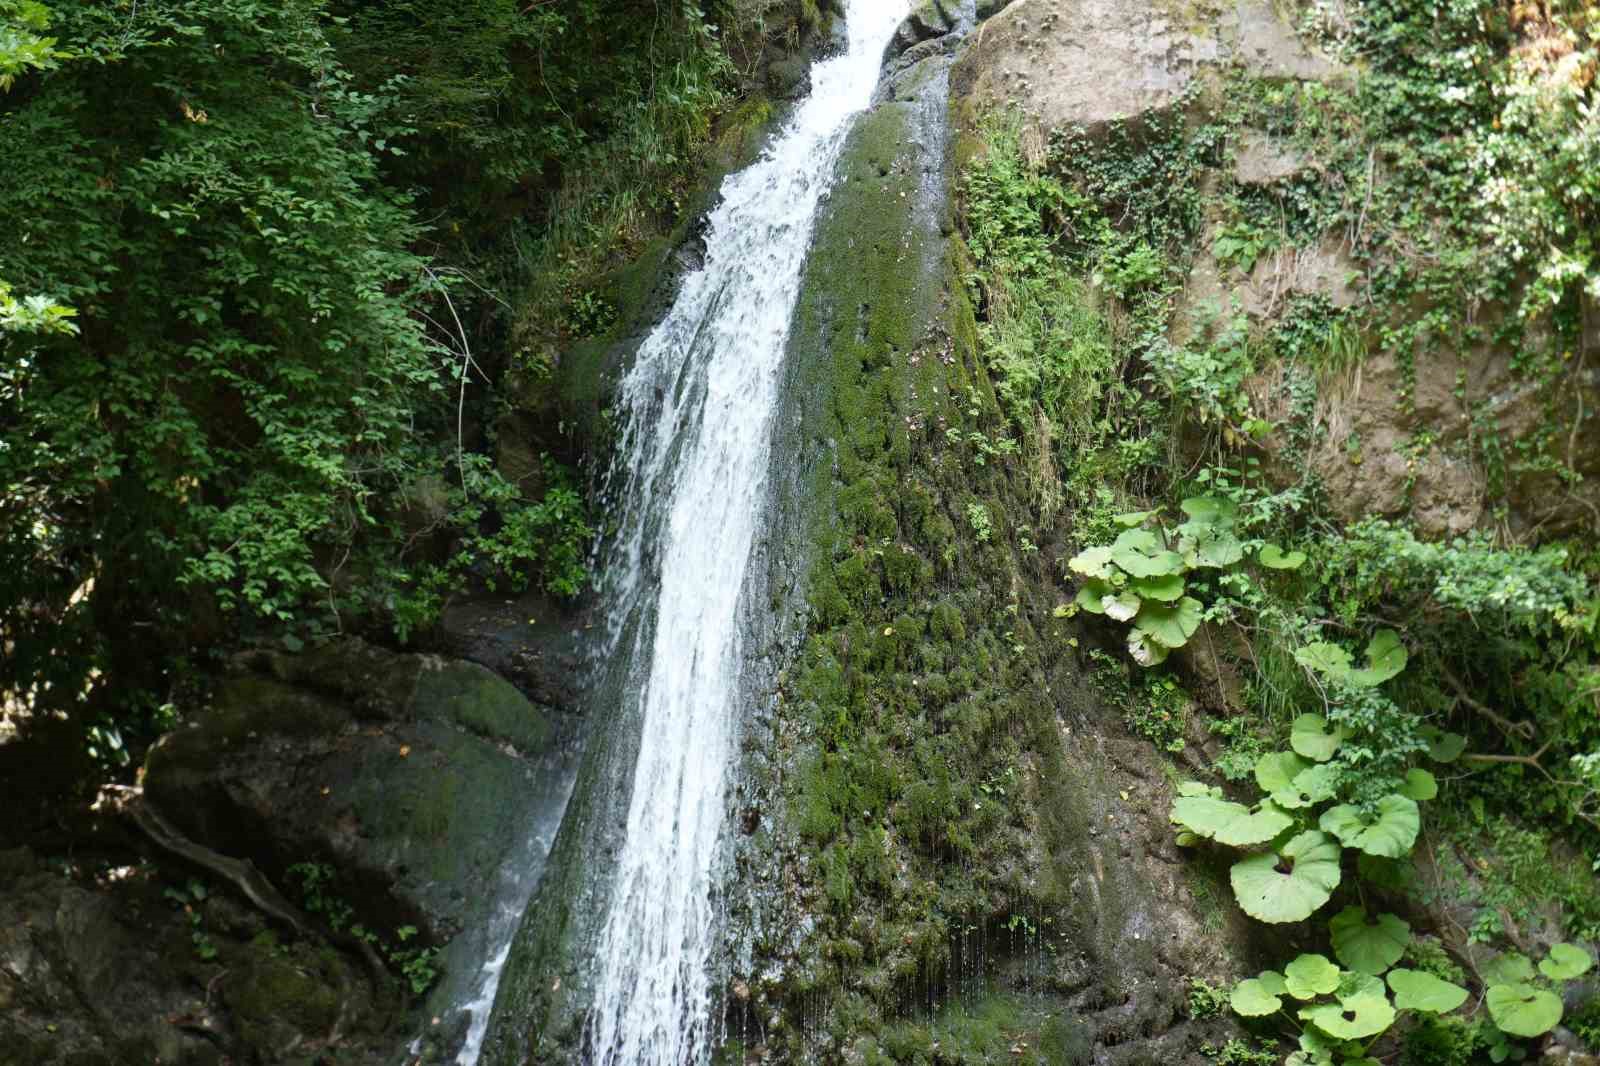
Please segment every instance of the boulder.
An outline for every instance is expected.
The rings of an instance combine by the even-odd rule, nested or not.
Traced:
[[[984,112],[1012,107],[1028,122],[1045,131],[1080,125],[1093,134],[1111,123],[1170,108],[1181,100],[1200,64],[1219,58],[1217,39],[1182,27],[1167,10],[1147,0],[1123,3],[1112,0],[1016,0],[985,21],[970,41],[951,78],[964,122],[971,122]]]
[[[421,932],[414,944],[445,943],[444,966],[460,978],[475,973],[486,957],[482,940],[504,892],[517,890],[505,875],[524,865],[542,811],[565,802],[566,781],[552,708],[534,704],[503,678],[478,664],[431,655],[395,654],[352,639],[303,655],[256,654],[217,689],[212,705],[153,747],[146,763],[145,800],[183,834],[222,855],[251,860],[292,902],[303,900],[305,863],[326,868],[331,879],[319,892],[354,911],[351,918],[391,939],[408,924]],[[240,1011],[258,999],[246,988]],[[265,971],[249,979],[276,980]]]

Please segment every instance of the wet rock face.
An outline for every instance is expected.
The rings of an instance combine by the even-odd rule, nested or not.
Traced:
[[[211,707],[153,748],[147,763],[146,796],[182,833],[222,854],[250,859],[293,900],[300,886],[285,871],[299,863],[322,863],[331,867],[361,922],[386,930],[416,925],[425,943],[445,942],[464,930],[481,930],[499,872],[527,844],[532,805],[540,801],[557,733],[552,708],[535,705],[502,678],[478,664],[423,655],[399,655],[353,641],[303,656],[260,656],[252,671],[222,684]],[[483,960],[467,952],[455,960],[446,960],[474,970]]]
[[[366,977],[337,953],[280,941],[259,915],[219,893],[198,899],[174,874],[161,875],[154,867],[44,861],[24,847],[0,854],[0,1066],[206,1066],[308,1063],[337,1045],[340,1062],[363,1066],[395,1061],[397,1050],[380,1035],[384,1017]]]

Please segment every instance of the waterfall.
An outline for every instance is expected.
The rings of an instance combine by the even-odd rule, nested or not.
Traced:
[[[686,278],[673,307],[643,344],[619,391],[621,518],[607,589],[618,615],[641,610],[654,619],[633,628],[639,741],[623,840],[593,958],[594,995],[584,1034],[585,1058],[603,1066],[680,1066],[707,1061],[714,1035],[712,957],[718,942],[713,886],[742,695],[741,592],[764,514],[774,415],[786,339],[817,209],[830,181],[851,117],[870,103],[885,46],[905,11],[905,0],[849,0],[847,50],[812,67],[812,91],[758,162],[725,181],[720,204],[709,216],[704,267]]]

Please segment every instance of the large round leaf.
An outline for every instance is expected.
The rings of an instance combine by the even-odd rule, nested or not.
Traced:
[[[1559,943],[1552,946],[1548,957],[1539,963],[1539,970],[1549,979],[1559,981],[1571,980],[1584,974],[1594,965],[1587,951],[1576,945],[1565,943]]]
[[[1121,592],[1113,591],[1103,596],[1100,605],[1104,614],[1116,621],[1127,622],[1134,618],[1140,609],[1142,601],[1139,596],[1127,590]]]
[[[1339,645],[1325,642],[1315,642],[1304,646],[1297,650],[1294,657],[1298,663],[1332,680],[1347,681],[1352,667],[1352,657],[1348,651]]]
[[[1428,746],[1428,755],[1435,761],[1448,764],[1459,758],[1466,748],[1467,740],[1463,735],[1444,731],[1433,727],[1427,727],[1423,732],[1423,737]]]
[[[1165,602],[1174,602],[1182,596],[1185,589],[1185,581],[1183,576],[1175,574],[1156,577],[1135,579],[1130,582],[1131,589],[1144,599]]]
[[[1536,977],[1533,965],[1526,955],[1516,952],[1506,952],[1499,955],[1483,966],[1481,971],[1484,979],[1488,984],[1514,984],[1530,982]]]
[[[1338,842],[1315,830],[1300,833],[1289,840],[1278,854],[1269,852],[1252,855],[1235,864],[1230,871],[1230,881],[1241,908],[1252,917],[1269,924],[1302,921],[1327,902],[1340,880],[1340,847]]]
[[[1243,543],[1231,531],[1216,529],[1194,539],[1186,539],[1183,543],[1185,550],[1185,561],[1192,567],[1225,568],[1234,565],[1243,559],[1245,552]]]
[[[1343,1040],[1358,1040],[1373,1036],[1386,1030],[1395,1020],[1395,1010],[1385,996],[1364,993],[1340,999],[1337,1003],[1313,1005],[1298,1012],[1301,1018],[1310,1022],[1327,1035]]]
[[[1183,573],[1183,560],[1177,553],[1167,550],[1154,532],[1144,529],[1128,529],[1119,535],[1111,546],[1111,561],[1135,578],[1148,578]]]
[[[1087,580],[1079,590],[1074,601],[1080,609],[1099,615],[1105,613],[1102,602],[1107,596],[1116,594],[1114,588],[1108,581],[1092,578]]]
[[[1395,1006],[1402,1010],[1406,1009],[1432,1013],[1447,1013],[1460,1007],[1468,997],[1467,989],[1425,972],[1401,968],[1390,971],[1386,979],[1395,996]]]
[[[1296,776],[1306,768],[1308,764],[1295,754],[1290,752],[1273,752],[1262,755],[1257,761],[1254,768],[1254,774],[1257,784],[1264,792],[1271,793],[1288,788]]]
[[[1253,810],[1241,804],[1226,800],[1218,789],[1211,788],[1200,794],[1192,790],[1187,794],[1180,794],[1173,804],[1170,819],[1199,836],[1226,845],[1240,847],[1263,843],[1274,838],[1293,823],[1293,818],[1270,803],[1263,803]]]
[[[1362,687],[1374,687],[1399,674],[1404,668],[1408,659],[1407,653],[1396,631],[1385,629],[1377,632],[1369,642],[1366,649],[1368,666],[1351,671],[1349,680]]]
[[[1340,961],[1352,971],[1372,975],[1381,974],[1400,959],[1410,938],[1410,927],[1395,915],[1384,913],[1369,921],[1366,911],[1358,906],[1348,906],[1329,922],[1333,950]]]
[[[1305,563],[1307,559],[1305,552],[1297,550],[1286,552],[1275,544],[1268,543],[1263,545],[1258,554],[1258,559],[1262,566],[1272,569],[1289,570],[1296,570]]]
[[[1352,805],[1341,805],[1325,810],[1319,821],[1319,828],[1337,837],[1345,845],[1376,856],[1398,858],[1410,852],[1420,828],[1420,813],[1415,801],[1398,794],[1391,794],[1380,799],[1374,812],[1369,814]]]
[[[1330,960],[1319,954],[1302,954],[1286,966],[1284,974],[1287,993],[1298,999],[1307,1000],[1332,993],[1339,987],[1340,971]]]
[[[1546,1033],[1560,1022],[1563,1011],[1562,1001],[1551,992],[1525,983],[1491,985],[1487,990],[1486,999],[1491,1017],[1498,1028],[1511,1035],[1531,1038]]]
[[[1281,1009],[1282,1001],[1279,995],[1272,992],[1256,977],[1239,982],[1230,995],[1230,1007],[1238,1014],[1245,1017],[1259,1017],[1269,1015]]]
[[[1399,789],[1400,793],[1414,800],[1425,801],[1435,799],[1438,793],[1437,780],[1431,772],[1418,768],[1408,770],[1404,782]]]
[[[1068,562],[1069,569],[1076,573],[1082,574],[1088,577],[1104,580],[1110,579],[1114,572],[1109,564],[1112,559],[1112,547],[1103,545],[1091,547],[1079,553]]]
[[[1140,665],[1147,668],[1159,665],[1168,657],[1170,648],[1152,639],[1142,631],[1135,629],[1129,632],[1127,646],[1130,656]]]
[[[1296,753],[1317,762],[1325,762],[1335,754],[1347,734],[1343,727],[1331,726],[1323,716],[1314,714],[1305,714],[1296,718],[1291,727],[1291,746]]]
[[[1203,605],[1192,597],[1185,596],[1175,604],[1163,604],[1148,601],[1143,604],[1134,623],[1136,629],[1145,634],[1147,638],[1169,649],[1181,648],[1198,628],[1202,620]]]

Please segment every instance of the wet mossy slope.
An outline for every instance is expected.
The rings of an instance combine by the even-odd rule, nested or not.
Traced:
[[[909,70],[853,133],[815,240],[793,333],[791,437],[777,449],[780,464],[798,461],[805,476],[785,511],[805,516],[809,552],[804,643],[781,684],[779,708],[758,775],[781,815],[761,822],[746,857],[763,902],[751,971],[733,982],[730,1036],[792,1061],[945,1061],[1002,1053],[1010,1061],[1074,1061],[1095,1042],[1138,1057],[1180,1020],[1181,975],[1215,968],[1186,912],[1165,824],[1165,783],[1154,750],[1105,733],[1079,661],[1074,625],[1054,613],[1071,596],[1056,578],[1060,531],[1031,528],[1021,475],[991,452],[1005,422],[977,348],[977,321],[963,277],[970,269],[950,216],[951,157],[973,147],[947,144],[945,59],[933,59]],[[951,1011],[988,995],[1005,998],[1016,1028],[978,1026],[1005,1047],[937,1039]],[[1052,1046],[1078,1050],[1037,1057],[1045,1028]]]

